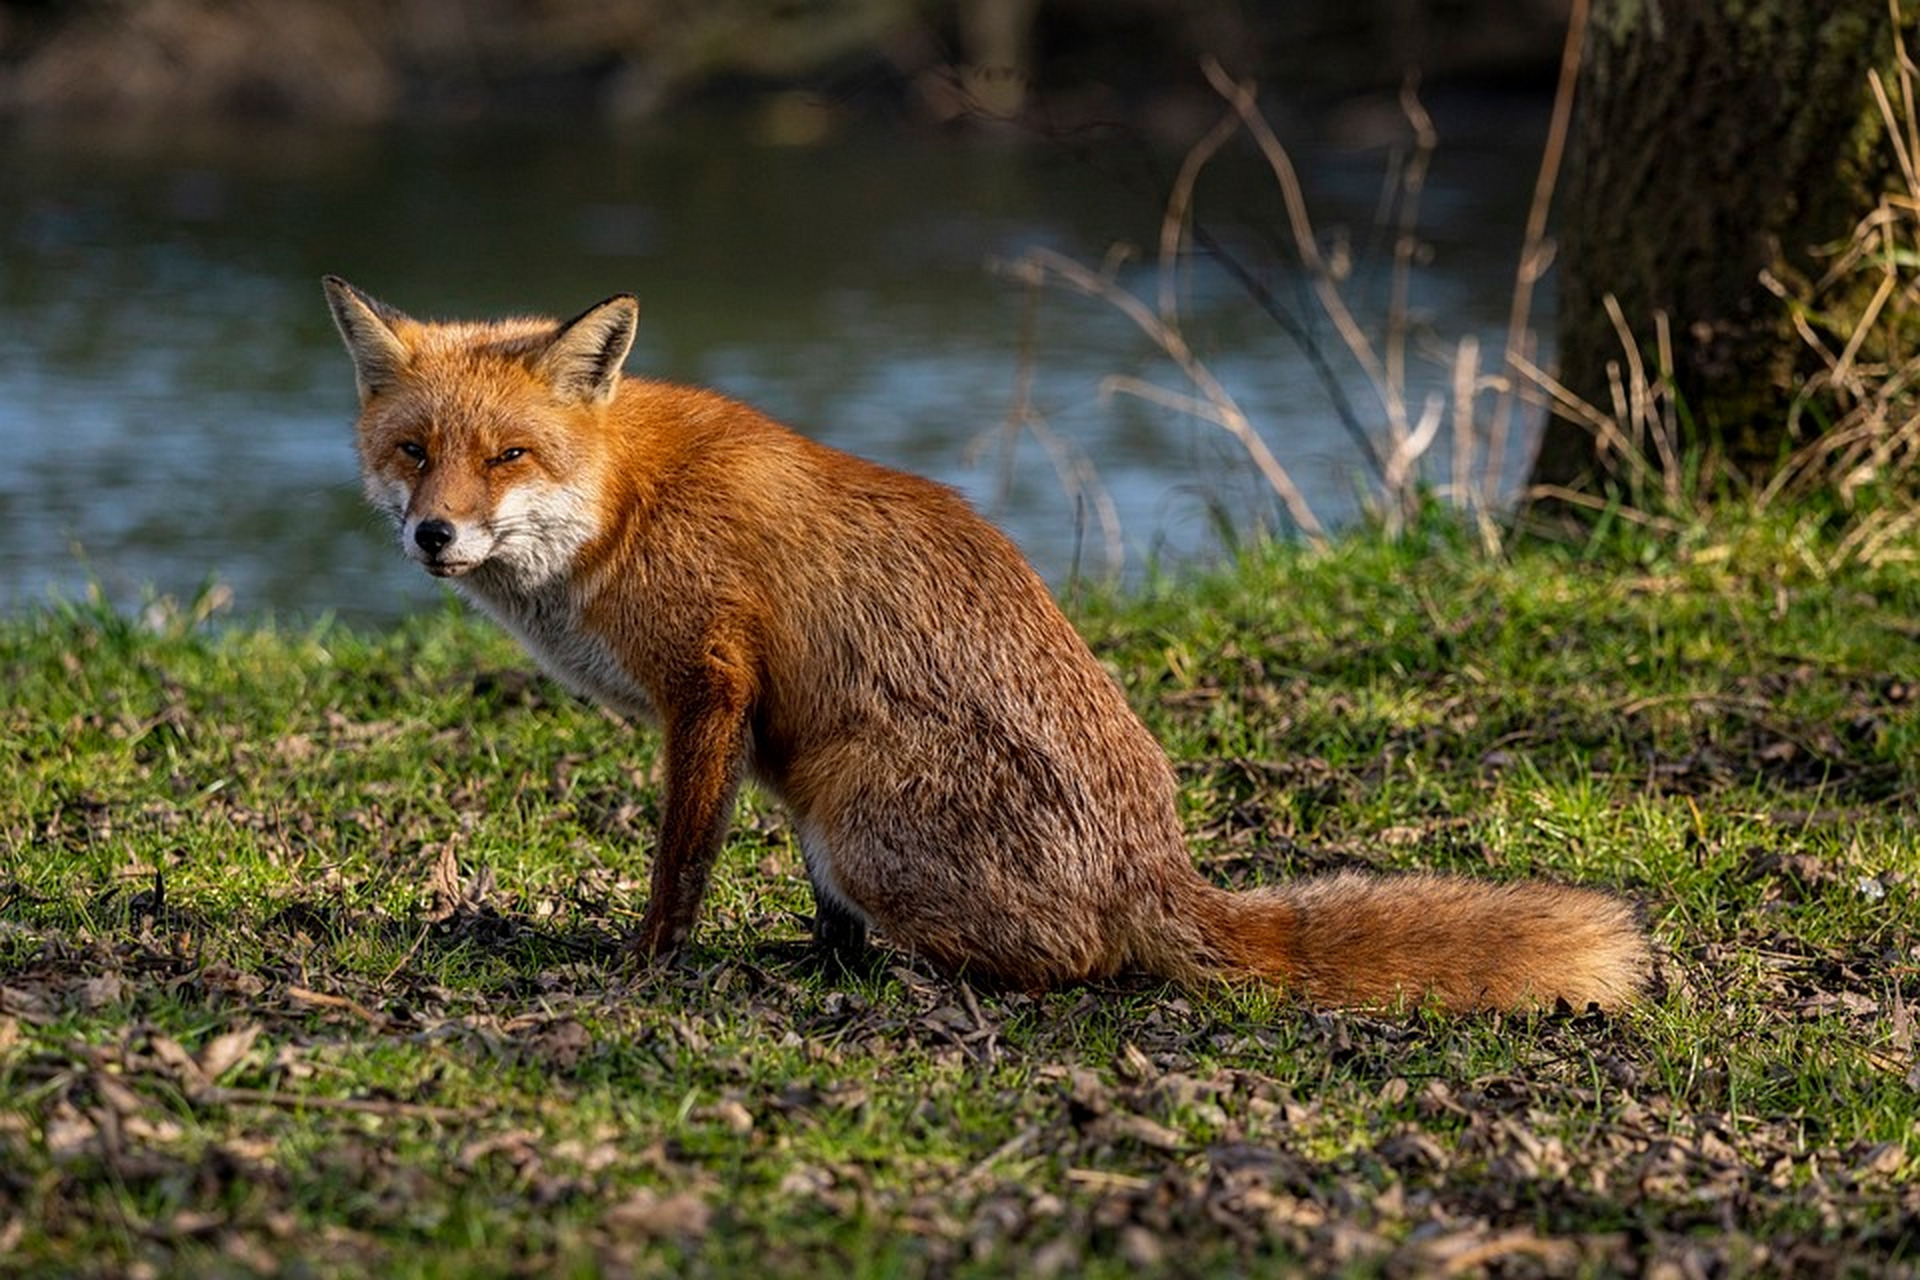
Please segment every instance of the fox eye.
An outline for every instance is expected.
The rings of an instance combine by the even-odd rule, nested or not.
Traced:
[[[398,445],[399,451],[405,456],[416,463],[420,469],[424,469],[427,463],[428,456],[424,447],[415,442],[407,441]]]
[[[487,465],[491,467],[500,465],[514,461],[526,455],[528,451],[522,447],[512,447],[505,450],[496,456],[487,460]]]

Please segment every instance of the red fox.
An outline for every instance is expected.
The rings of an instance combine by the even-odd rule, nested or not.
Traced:
[[[360,404],[356,436],[367,497],[394,520],[403,552],[498,620],[559,682],[623,715],[663,725],[666,798],[644,915],[630,946],[644,960],[668,957],[689,938],[743,777],[754,776],[790,810],[816,903],[815,938],[841,953],[863,949],[869,929],[951,972],[1024,991],[1134,971],[1189,983],[1266,980],[1321,1006],[1431,1001],[1449,1010],[1624,1006],[1641,989],[1648,951],[1631,907],[1606,892],[1534,882],[1492,884],[1428,874],[1380,878],[1347,873],[1239,894],[1211,885],[1195,871],[1177,814],[1175,776],[1158,744],[1012,543],[946,487],[823,447],[722,394],[622,375],[639,320],[636,298],[617,294],[571,319],[424,324],[329,276],[325,296],[353,361]]]

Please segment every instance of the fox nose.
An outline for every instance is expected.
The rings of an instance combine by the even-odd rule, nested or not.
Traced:
[[[456,534],[454,526],[448,521],[436,518],[422,521],[415,529],[414,540],[419,547],[430,556],[436,556],[455,540]]]

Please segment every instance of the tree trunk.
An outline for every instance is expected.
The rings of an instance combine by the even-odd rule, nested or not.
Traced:
[[[1819,250],[1844,240],[1877,200],[1888,171],[1883,122],[1867,73],[1895,66],[1888,0],[1594,0],[1578,91],[1560,221],[1559,377],[1571,391],[1606,413],[1614,407],[1608,367],[1624,363],[1622,342],[1603,300],[1613,294],[1652,371],[1656,313],[1665,313],[1673,336],[1673,383],[1681,405],[1682,451],[1710,447],[1747,474],[1764,474],[1784,453],[1788,402],[1809,353],[1792,328],[1788,307],[1760,281],[1769,272],[1802,298],[1822,271]],[[1605,470],[1591,429],[1558,416],[1548,423],[1532,476],[1536,484],[1588,485]]]

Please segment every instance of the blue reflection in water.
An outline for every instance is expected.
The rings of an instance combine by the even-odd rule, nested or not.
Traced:
[[[1042,245],[1095,264],[1118,242],[1151,246],[1158,233],[1158,201],[1047,145],[851,133],[807,150],[771,150],[714,121],[642,138],[532,132],[175,141],[163,150],[8,137],[0,207],[0,448],[0,610],[82,592],[91,577],[123,604],[151,589],[186,597],[211,576],[232,586],[240,613],[385,621],[437,598],[443,589],[409,569],[359,499],[350,440],[352,379],[322,306],[317,277],[332,270],[416,315],[569,314],[616,290],[640,294],[643,330],[629,369],[723,388],[826,442],[954,484],[1010,531],[1053,581],[1104,566],[1092,515],[1068,498],[1045,451],[1028,439],[1006,455],[1002,436],[1020,366],[1025,287],[992,266]],[[1244,528],[1277,521],[1278,507],[1216,428],[1101,388],[1115,374],[1187,390],[1134,327],[1109,308],[1052,288],[1040,297],[1031,402],[1096,468],[1119,510],[1129,565],[1202,555],[1213,545],[1213,511]],[[1414,318],[1444,345],[1471,331],[1497,351],[1543,108],[1531,102],[1463,107],[1430,176],[1423,231],[1433,250],[1412,297]],[[1353,519],[1360,458],[1300,353],[1224,274],[1200,261],[1182,276],[1195,342],[1329,523]],[[1299,156],[1323,235],[1347,237],[1361,257],[1352,298],[1377,316],[1385,286],[1385,238],[1374,226],[1387,152],[1302,146]],[[1277,194],[1250,157],[1227,157],[1202,182],[1199,213],[1303,319],[1313,310],[1282,252]],[[1310,324],[1361,410],[1377,421],[1368,390],[1323,322]],[[1119,278],[1151,298],[1156,278],[1136,253]],[[1445,387],[1444,370],[1416,359],[1420,386]]]

